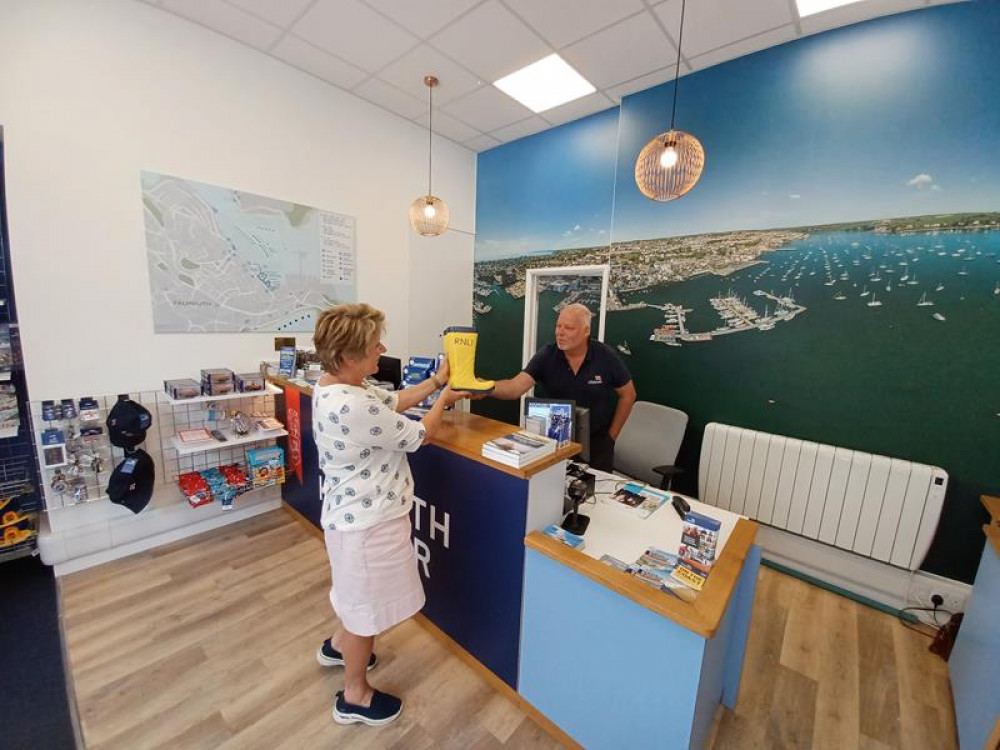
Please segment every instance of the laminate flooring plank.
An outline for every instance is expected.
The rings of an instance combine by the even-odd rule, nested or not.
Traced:
[[[822,639],[821,594],[822,590],[798,580],[785,581],[794,594],[790,599],[793,603],[789,610],[780,662],[784,666],[794,670],[814,681],[819,678],[820,658],[820,646]]]
[[[950,706],[938,704],[941,689],[934,685],[935,680],[940,679],[940,668],[932,661],[939,658],[926,651],[931,639],[905,627],[898,622],[893,625],[894,654],[897,665],[900,711],[901,743],[904,748],[918,748],[927,747],[942,750],[951,750],[958,747]]]
[[[859,647],[857,633],[857,603],[837,595],[821,597],[821,638],[819,676],[817,682],[816,712],[813,739],[813,750],[846,750],[858,747],[860,730]]]
[[[860,717],[859,728],[863,742],[875,742],[891,748],[901,748],[899,690],[894,649],[891,618],[879,611],[863,606],[858,608],[857,630],[859,668],[859,701]]]
[[[817,689],[816,681],[807,677],[798,671],[779,665],[774,685],[774,699],[769,713],[765,739],[768,747],[789,750],[810,750],[813,746],[813,739]]]

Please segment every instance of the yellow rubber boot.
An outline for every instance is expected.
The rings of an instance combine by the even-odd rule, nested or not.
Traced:
[[[448,360],[450,371],[449,383],[452,390],[473,393],[488,393],[494,390],[495,382],[491,380],[480,380],[475,375],[475,358],[478,334],[474,327],[464,327],[454,326],[446,329],[444,333],[444,350]]]

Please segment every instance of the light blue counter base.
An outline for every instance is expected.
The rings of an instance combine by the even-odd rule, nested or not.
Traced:
[[[998,637],[997,624],[1000,620],[1000,558],[987,541],[976,577],[975,582],[949,663],[959,742],[962,748],[983,748],[1000,714],[1000,637]]]
[[[760,560],[759,547],[750,547],[741,575],[716,636],[709,640],[648,610],[531,548],[526,556],[518,691],[537,709],[588,750],[636,748],[702,748],[707,738],[720,701],[734,708],[738,691]]]

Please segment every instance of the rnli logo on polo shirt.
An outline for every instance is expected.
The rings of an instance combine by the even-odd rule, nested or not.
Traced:
[[[603,383],[601,376],[599,374],[594,376],[591,380],[588,381],[588,385],[602,385]]]

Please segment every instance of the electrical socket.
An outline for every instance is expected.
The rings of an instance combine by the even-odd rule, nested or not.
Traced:
[[[971,586],[930,574],[919,572],[912,576],[907,594],[907,606],[914,607],[924,607],[933,609],[934,605],[933,596],[940,596],[942,601],[939,610],[956,613],[964,610]],[[922,620],[929,623],[934,623],[933,612],[913,612]],[[938,614],[938,624],[942,624],[947,621],[948,615]]]

